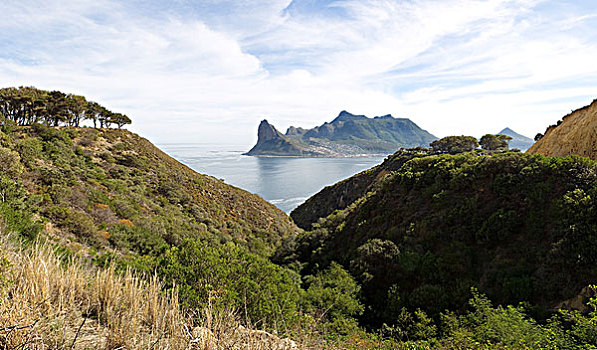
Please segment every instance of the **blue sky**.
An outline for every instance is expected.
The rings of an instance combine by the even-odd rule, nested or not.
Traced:
[[[572,110],[597,99],[597,4],[593,1],[517,0],[219,0],[130,1],[102,0],[89,1],[5,0],[0,3],[0,86],[28,85],[82,94],[116,111],[127,113],[135,123],[129,128],[158,143],[175,142],[235,143],[249,147],[255,140],[258,122],[265,117],[283,131],[290,125],[311,127],[333,119],[342,109],[371,116],[389,114],[409,118],[436,135],[467,134],[478,136],[508,127],[532,137]]]

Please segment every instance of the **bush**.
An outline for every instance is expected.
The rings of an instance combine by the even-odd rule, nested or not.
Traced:
[[[294,321],[298,315],[298,304],[301,292],[298,275],[288,269],[284,269],[259,256],[250,253],[245,249],[231,242],[220,246],[213,246],[207,242],[194,240],[185,240],[180,246],[171,248],[157,260],[157,271],[171,285],[176,284],[180,290],[181,303],[187,307],[194,308],[205,306],[212,300],[217,303],[216,308],[236,307],[251,323],[282,331]]]
[[[358,299],[360,287],[354,280],[351,275],[338,264],[333,262],[328,268],[318,273],[314,276],[309,276],[305,277],[305,282],[307,286],[305,297],[306,310],[316,315],[320,318],[327,318],[333,322],[339,319],[348,318],[359,316],[363,312],[364,308]]]

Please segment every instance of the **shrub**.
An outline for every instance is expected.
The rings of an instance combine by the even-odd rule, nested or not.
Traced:
[[[294,272],[280,267],[257,255],[249,253],[246,249],[230,242],[219,246],[213,246],[204,241],[186,240],[180,246],[171,248],[157,261],[159,274],[169,283],[179,285],[181,301],[186,307],[195,308],[207,305],[212,298],[217,300],[216,308],[237,307],[250,322],[283,332],[297,317],[300,288],[298,277]]]
[[[333,321],[344,318],[349,318],[358,316],[363,312],[364,308],[358,299],[360,287],[354,280],[351,275],[338,264],[333,262],[328,268],[318,273],[314,276],[309,276],[305,277],[305,282],[308,286],[306,290],[305,299],[306,309],[321,318],[327,318]]]

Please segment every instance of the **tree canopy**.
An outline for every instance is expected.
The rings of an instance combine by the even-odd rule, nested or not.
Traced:
[[[513,139],[510,136],[501,134],[496,135],[492,134],[487,134],[482,136],[479,142],[482,149],[492,151],[507,151],[509,148],[509,141]]]
[[[434,152],[443,153],[454,154],[472,151],[477,148],[479,144],[476,138],[471,136],[448,136],[430,143],[431,148]]]
[[[0,115],[4,118],[3,122],[10,121],[18,125],[30,125],[36,123],[45,124],[51,126],[80,126],[81,122],[85,120],[92,121],[95,128],[99,122],[101,128],[110,127],[114,124],[120,128],[125,125],[131,123],[131,119],[124,114],[112,112],[95,102],[87,101],[85,97],[72,94],[68,94],[58,91],[51,91],[41,90],[34,87],[0,88]]]

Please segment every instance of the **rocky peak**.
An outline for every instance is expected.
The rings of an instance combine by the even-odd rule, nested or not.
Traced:
[[[394,117],[390,114],[385,114],[387,115],[379,116],[378,116],[373,119],[394,119]]]
[[[263,119],[265,120],[262,120],[258,128],[258,143],[264,142],[270,140],[275,139],[280,137],[279,133],[273,125],[269,124],[267,120]]]
[[[515,134],[515,133],[511,128],[507,127],[505,128],[501,131],[500,132],[499,134],[508,135],[510,136],[510,134]]]
[[[304,133],[305,131],[305,129],[298,127],[291,126],[287,129],[286,134],[287,135],[299,135]]]

